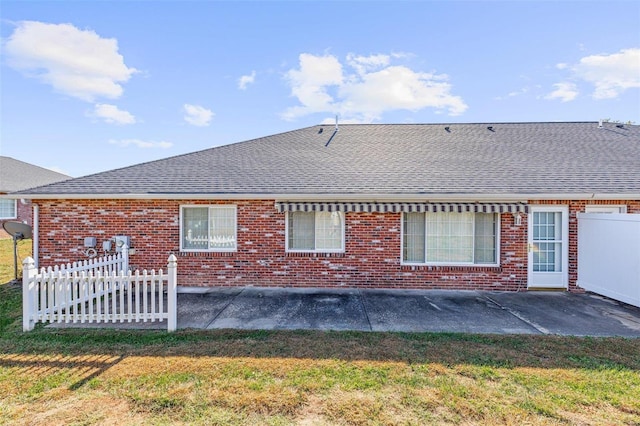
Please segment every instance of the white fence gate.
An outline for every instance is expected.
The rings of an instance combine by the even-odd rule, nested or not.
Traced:
[[[167,319],[167,331],[175,331],[177,324],[177,258],[173,255],[169,256],[167,271],[129,271],[126,254],[83,264],[76,264],[38,270],[35,266],[33,258],[29,257],[23,262],[23,331],[32,330],[37,322],[64,323],[101,323],[161,321]],[[166,304],[164,298],[165,292],[167,296]]]
[[[578,216],[578,285],[587,290],[636,306],[640,307],[640,214],[615,214],[581,213]]]

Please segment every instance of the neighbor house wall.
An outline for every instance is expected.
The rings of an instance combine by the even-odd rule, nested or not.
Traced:
[[[32,204],[30,200],[24,200],[16,199],[16,218],[12,218],[0,220],[0,238],[8,238],[12,237],[2,228],[2,223],[9,221],[19,221],[27,224],[32,226]]]
[[[163,268],[170,253],[178,255],[179,286],[255,286],[468,289],[519,291],[527,289],[527,215],[518,226],[510,213],[500,215],[500,267],[464,266],[417,266],[401,265],[401,213],[346,213],[345,218],[345,253],[329,254],[285,253],[285,214],[276,212],[273,200],[261,201],[143,200],[39,200],[39,247],[40,265],[47,266],[86,258],[83,245],[84,237],[95,236],[100,249],[102,241],[117,235],[130,235],[136,252],[129,259],[134,268]],[[233,204],[237,206],[238,234],[238,250],[232,253],[181,253],[179,249],[179,206],[187,204]],[[577,212],[582,212],[587,204],[626,204],[630,213],[640,213],[639,201],[555,201],[542,203],[568,205],[570,210],[569,231],[569,289],[577,292]]]

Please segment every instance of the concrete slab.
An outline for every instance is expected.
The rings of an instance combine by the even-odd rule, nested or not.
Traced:
[[[189,289],[183,290],[178,294],[178,303],[177,328],[207,328],[237,296],[242,292],[243,288],[219,288],[217,289],[207,289],[203,291],[189,291]]]
[[[513,314],[535,327],[543,333],[550,334],[585,336],[607,336],[640,337],[640,309],[617,301],[589,293],[583,294],[577,294],[565,292],[552,292],[532,291],[524,293],[491,293],[487,296]]]
[[[363,290],[362,295],[370,323],[373,331],[437,332],[497,333],[516,334],[534,334],[538,332],[535,328],[519,319],[486,298],[479,292],[472,291],[406,290]]]
[[[231,328],[236,329],[294,329],[423,332],[455,332],[511,334],[551,334],[585,336],[618,336],[640,338],[640,309],[593,294],[575,294],[564,292],[525,292],[521,293],[501,292],[426,290],[375,290],[306,288],[302,289],[245,287],[233,288],[180,289],[178,296],[178,328],[213,329]],[[59,328],[83,328],[166,329],[166,321],[156,322],[89,324],[57,323],[49,326]]]
[[[207,328],[268,329],[305,329],[328,330],[370,330],[359,294],[356,290],[296,289],[266,288],[246,287],[232,302]]]

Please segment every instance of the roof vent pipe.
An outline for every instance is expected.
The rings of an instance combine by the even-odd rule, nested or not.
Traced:
[[[603,121],[601,118],[598,123],[598,128],[603,128]]]
[[[335,122],[335,132],[339,131],[338,122],[338,116],[336,113]]]

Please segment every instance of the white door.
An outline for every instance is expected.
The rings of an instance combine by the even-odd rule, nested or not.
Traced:
[[[568,206],[530,206],[530,211],[528,223],[528,288],[568,288]]]

